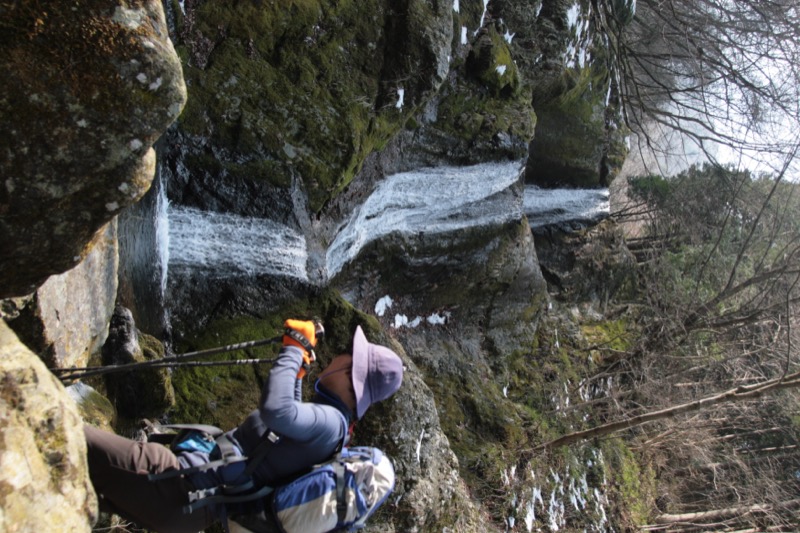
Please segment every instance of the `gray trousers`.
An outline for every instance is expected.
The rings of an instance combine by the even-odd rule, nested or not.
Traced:
[[[194,489],[190,483],[179,476],[157,481],[148,481],[148,474],[181,468],[177,458],[169,449],[160,444],[139,442],[85,425],[84,429],[88,450],[88,460],[90,476],[100,504],[100,510],[116,514],[134,522],[140,526],[159,533],[195,533],[203,530],[214,522],[215,518],[207,508],[200,509],[190,514],[183,514],[182,507],[188,503],[188,492]]]

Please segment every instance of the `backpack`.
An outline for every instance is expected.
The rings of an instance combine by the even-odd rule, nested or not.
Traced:
[[[226,531],[244,533],[324,533],[332,531],[354,531],[365,527],[367,520],[390,495],[395,485],[395,472],[391,460],[376,447],[343,447],[331,460],[311,468],[309,472],[276,487],[255,487],[252,480],[243,485],[227,486],[195,491],[189,494],[190,504],[183,509],[187,514],[210,504],[223,504],[226,509],[223,521]],[[223,458],[205,465],[149,475],[153,480],[200,471],[215,465],[224,465],[244,461],[248,463],[245,472],[249,475],[266,454],[271,444],[280,439],[270,432],[250,457],[229,457],[224,448],[233,447],[217,427],[177,424],[165,427],[178,431],[169,444],[174,451],[205,449],[206,446],[216,446]],[[150,441],[163,440],[166,435],[152,435]]]
[[[275,488],[266,498],[264,504],[281,533],[321,533],[335,531],[354,531],[365,527],[367,520],[390,495],[395,486],[395,473],[391,460],[377,448],[369,447],[343,448],[331,461],[316,466],[309,472],[284,485]],[[259,516],[231,514],[228,519],[229,531],[260,533],[276,531],[265,514]]]

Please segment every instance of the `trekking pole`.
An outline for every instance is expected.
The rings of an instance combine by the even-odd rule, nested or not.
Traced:
[[[138,369],[149,368],[186,367],[193,366],[225,366],[243,364],[261,364],[274,361],[274,359],[252,359],[217,362],[186,362],[187,359],[212,355],[270,344],[283,343],[283,334],[272,338],[249,341],[213,348],[195,351],[150,361],[113,365],[88,367],[58,368],[49,369],[63,382],[75,380],[93,376],[134,370]],[[324,335],[325,331],[321,322],[315,321],[317,338],[321,339]]]
[[[156,360],[114,365],[88,367],[58,368],[49,369],[62,381],[72,381],[93,376],[145,368],[162,368],[174,366],[214,366],[210,364],[200,365],[188,365],[184,361],[191,358],[207,356],[270,344],[282,343],[283,335],[267,339],[263,339],[239,343],[166,357]],[[247,364],[243,363],[227,361],[229,362],[207,362],[222,366],[233,364]],[[266,360],[248,360],[252,361],[268,361]]]

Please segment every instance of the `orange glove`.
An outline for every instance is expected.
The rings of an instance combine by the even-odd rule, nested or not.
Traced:
[[[283,337],[283,346],[298,346],[303,352],[303,364],[298,373],[297,379],[302,379],[306,374],[310,368],[311,363],[316,359],[313,349],[317,343],[316,334],[317,327],[314,322],[291,319],[287,319],[284,324],[286,331]]]

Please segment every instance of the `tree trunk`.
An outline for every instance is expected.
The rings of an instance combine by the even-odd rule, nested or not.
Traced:
[[[800,371],[783,377],[765,381],[759,384],[737,387],[712,396],[691,402],[651,412],[624,420],[608,423],[585,430],[574,432],[537,446],[533,450],[538,451],[566,446],[585,440],[611,434],[624,429],[642,425],[646,423],[669,418],[689,412],[701,410],[721,403],[737,401],[753,398],[774,390],[796,387],[800,386]]]
[[[732,518],[748,514],[765,513],[771,512],[777,508],[792,508],[800,506],[800,498],[775,505],[771,504],[758,504],[699,512],[676,514],[663,514],[658,516],[655,521],[658,524],[694,523],[695,524]]]

